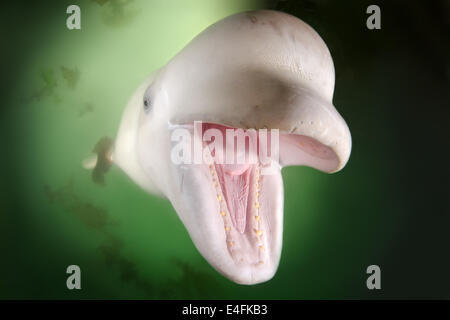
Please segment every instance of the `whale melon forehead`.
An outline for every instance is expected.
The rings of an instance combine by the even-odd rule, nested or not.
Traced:
[[[214,24],[205,30],[195,38],[176,56],[169,63],[166,68],[164,77],[166,83],[172,84],[167,89],[174,100],[178,95],[178,89],[195,91],[201,88],[204,93],[209,89],[204,85],[209,82],[213,87],[223,82],[226,91],[226,86],[232,88],[231,81],[236,87],[245,85],[245,79],[240,80],[239,74],[251,73],[270,74],[270,77],[290,87],[300,87],[315,91],[325,99],[331,102],[334,89],[334,67],[330,53],[326,45],[319,35],[308,25],[296,17],[280,12],[264,10],[237,14],[226,18]]]

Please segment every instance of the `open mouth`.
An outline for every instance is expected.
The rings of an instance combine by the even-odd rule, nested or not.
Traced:
[[[260,152],[263,143],[268,144],[260,139],[256,131],[245,130],[211,123],[202,123],[202,137],[209,131],[215,130],[222,137],[222,141],[218,141],[213,138],[203,142],[203,150],[210,161],[208,165],[209,182],[213,187],[217,201],[218,213],[223,223],[223,231],[225,235],[227,252],[236,264],[244,264],[250,266],[258,266],[266,263],[271,246],[271,232],[270,228],[271,222],[270,198],[274,195],[271,187],[270,180],[264,173],[264,168],[271,164],[271,160],[267,158],[262,159]]]
[[[273,276],[278,266],[282,243],[283,215],[283,187],[280,161],[284,161],[289,164],[312,166],[325,171],[337,165],[337,157],[331,149],[309,137],[286,133],[281,134],[274,139],[268,131],[265,135],[260,135],[260,131],[232,127],[220,124],[200,122],[188,125],[173,126],[172,130],[182,127],[190,132],[193,144],[201,148],[192,147],[191,152],[201,153],[201,163],[191,163],[174,166],[179,187],[171,200],[181,219],[198,249],[213,267],[238,283],[251,284],[268,280]],[[273,152],[275,144],[278,144],[280,160],[277,151]]]
[[[175,166],[179,180],[182,203],[174,204],[181,219],[186,226],[197,248],[215,268],[238,283],[252,283],[269,279],[277,269],[281,247],[283,194],[280,167],[268,156],[259,156],[264,145],[256,130],[241,129],[213,123],[200,123],[197,136],[194,129],[196,125],[180,126],[188,129],[196,142],[201,146],[202,162]],[[267,168],[273,168],[268,175]]]

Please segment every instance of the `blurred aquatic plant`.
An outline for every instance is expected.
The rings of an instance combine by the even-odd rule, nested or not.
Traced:
[[[102,19],[105,25],[113,27],[119,27],[127,25],[132,22],[137,15],[139,10],[127,8],[134,0],[92,0],[102,7]]]
[[[77,217],[82,224],[89,229],[104,237],[104,242],[96,249],[106,266],[113,268],[118,272],[120,280],[125,283],[131,284],[144,293],[150,298],[159,299],[196,299],[212,294],[212,290],[218,289],[219,285],[215,279],[211,274],[204,272],[177,258],[170,260],[170,264],[175,266],[182,274],[178,277],[159,282],[152,282],[140,273],[138,265],[131,259],[125,256],[124,251],[125,245],[123,239],[107,228],[117,224],[111,217],[106,209],[82,199],[75,191],[75,181],[72,176],[66,184],[58,188],[53,188],[48,185],[44,185],[43,189],[46,197],[51,204],[60,206],[66,211]]]
[[[80,76],[80,72],[77,67],[73,68],[65,67],[66,66],[62,66],[60,67],[61,73],[68,87],[73,90],[76,86],[79,80]]]
[[[79,109],[78,114],[79,117],[82,117],[89,113],[93,113],[95,108],[94,107],[91,103],[87,103]]]
[[[55,89],[58,85],[58,83],[53,69],[46,69],[40,71],[39,76],[42,86],[30,96],[31,100],[35,100],[40,101],[45,98],[49,97],[53,97],[55,102],[59,102],[60,98],[55,94]]]

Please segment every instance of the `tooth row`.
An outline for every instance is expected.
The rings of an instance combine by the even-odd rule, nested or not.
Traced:
[[[226,218],[227,217],[227,213],[224,207],[224,203],[220,188],[219,189],[218,179],[217,174],[216,176],[214,165],[210,164],[212,165],[209,165],[209,170],[216,193],[217,200],[219,205],[219,213],[223,220],[225,232],[226,232],[226,241],[229,252],[232,254],[232,249],[231,249],[234,245],[234,241],[230,240],[230,229],[231,231],[230,225]]]
[[[260,205],[259,199],[260,191],[261,176],[260,175],[260,167],[258,166],[255,170],[255,200],[254,204],[255,210],[255,217],[254,215],[255,223],[255,227],[254,231],[259,243],[258,247],[259,251],[258,253],[259,259],[259,264],[264,264],[263,257],[264,246],[260,243],[263,243],[263,233],[261,227],[261,216],[259,215]]]
[[[255,181],[254,188],[255,186],[254,211],[255,227],[254,231],[259,243],[258,245],[259,253],[258,251],[259,260],[257,264],[264,264],[264,254],[265,248],[263,244],[263,233],[261,227],[261,217],[259,214],[260,204],[259,200],[261,179],[260,172],[260,167],[257,167],[255,171]],[[209,165],[209,170],[211,175],[214,188],[215,188],[217,199],[219,206],[219,213],[223,220],[224,224],[224,229],[226,233],[226,241],[228,249],[231,255],[234,256],[234,241],[232,241],[230,233],[231,229],[230,224],[228,219],[226,219],[227,215],[221,191],[219,187],[218,178],[215,172],[214,164]]]

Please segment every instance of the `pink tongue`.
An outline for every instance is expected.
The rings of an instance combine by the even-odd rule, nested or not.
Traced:
[[[215,165],[218,176],[233,225],[241,234],[245,232],[246,224],[247,206],[248,202],[250,177],[252,165],[250,163],[238,164],[224,164],[216,163]],[[234,145],[233,141],[228,141],[226,138],[226,129],[234,129],[212,124],[206,124],[203,129],[205,130],[212,128],[220,130],[224,138],[223,145],[216,145],[212,143],[207,143],[209,149],[214,158],[216,148],[221,149],[222,154],[225,158],[226,152],[223,148],[225,146],[236,152],[236,155],[245,153],[248,154],[248,146],[245,144],[245,150],[237,150],[237,145]],[[248,156],[244,158],[248,161]],[[234,158],[235,162],[237,162],[237,158]]]
[[[248,164],[225,164],[222,166],[225,173],[229,175],[235,176],[237,175],[241,175],[251,166]]]
[[[218,175],[229,211],[233,225],[241,234],[245,232],[247,207],[249,191],[250,165],[246,164],[247,165],[216,165],[216,168]]]

